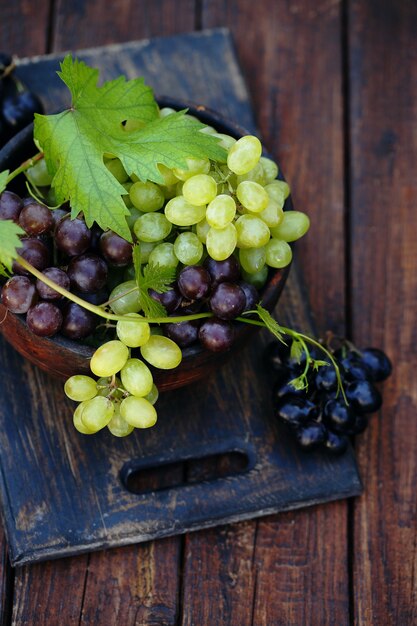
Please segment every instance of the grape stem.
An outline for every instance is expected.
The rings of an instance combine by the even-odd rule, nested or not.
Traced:
[[[6,186],[15,178],[20,174],[24,172],[33,166],[37,162],[44,158],[44,152],[40,152],[23,162],[20,166],[11,172],[8,176],[6,180]]]

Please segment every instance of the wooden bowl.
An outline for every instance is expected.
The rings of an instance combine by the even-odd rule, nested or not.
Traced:
[[[21,354],[31,362],[54,376],[65,379],[74,374],[90,374],[89,361],[95,349],[82,343],[57,336],[50,338],[42,338],[33,334],[28,328],[24,316],[11,313],[0,302],[0,331],[9,343]],[[237,329],[235,343],[230,351],[221,353],[210,352],[197,345],[183,349],[183,359],[180,365],[172,370],[153,370],[154,380],[160,391],[175,389],[206,377],[220,367],[242,348],[257,329],[255,326],[240,324]],[[22,131],[6,144],[0,152],[0,171],[6,169],[13,170],[25,160],[35,154],[37,150],[33,143],[33,124]],[[236,138],[249,133],[216,113],[202,106],[165,99],[159,99],[160,106],[168,106],[178,110],[186,108],[203,122],[216,128],[219,132],[228,134]],[[289,271],[289,266],[283,270],[271,270],[270,277],[262,292],[262,305],[271,311],[277,302],[282,291]],[[23,195],[24,189],[21,181],[16,180],[9,188]],[[290,197],[286,202],[285,209],[292,209]]]

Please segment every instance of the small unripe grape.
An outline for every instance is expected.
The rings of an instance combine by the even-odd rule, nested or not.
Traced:
[[[109,298],[111,308],[116,315],[123,315],[131,313],[137,313],[141,308],[141,304],[138,289],[135,280],[131,280],[119,284],[111,291]]]
[[[129,356],[129,352],[128,347],[118,340],[112,340],[99,347],[94,353],[90,362],[90,368],[95,375],[99,377],[107,377],[112,376],[121,370],[125,364]]]
[[[92,399],[97,395],[97,389],[96,382],[93,378],[83,375],[74,375],[67,380],[64,386],[64,392],[72,400],[80,402]]]
[[[275,239],[271,239],[266,246],[266,262],[270,267],[277,268],[281,268],[285,267],[291,263],[292,257],[292,252],[291,248],[287,242],[281,240]]]
[[[157,414],[155,409],[151,403],[144,398],[141,398],[133,396],[129,396],[122,401],[120,407],[120,415],[130,425],[137,428],[148,428],[154,426],[157,420]]]
[[[266,250],[265,247],[255,248],[239,249],[239,259],[242,269],[251,274],[254,274],[260,271],[264,267],[266,260]]]

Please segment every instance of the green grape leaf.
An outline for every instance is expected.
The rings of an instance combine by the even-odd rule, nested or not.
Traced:
[[[256,305],[256,310],[259,317],[265,325],[265,326],[279,341],[285,345],[287,345],[283,337],[283,333],[277,321],[272,317],[270,313],[259,304]]]
[[[186,157],[205,157],[217,160],[225,160],[227,153],[220,147],[216,138],[200,132],[204,125],[180,112],[162,118],[158,118],[158,109],[151,90],[141,79],[126,80],[123,76],[98,86],[98,71],[67,55],[62,63],[59,75],[71,92],[72,100],[71,108],[55,115],[35,115],[34,135],[44,151],[48,169],[53,177],[52,185],[59,203],[70,200],[73,217],[83,212],[87,225],[91,226],[95,220],[103,229],[109,228],[131,242],[131,234],[126,221],[129,211],[120,197],[127,192],[105,166],[104,155],[111,155],[120,159],[128,175],[136,174],[140,179],[163,183],[163,178],[158,168],[159,162],[169,167],[186,167]],[[126,130],[124,124],[126,120],[139,121],[137,130]]]
[[[298,377],[294,379],[290,380],[288,384],[294,388],[296,390],[301,390],[306,389],[307,391],[308,385],[307,377],[303,374]]]
[[[5,171],[0,172],[0,193],[1,193],[6,189],[7,183],[7,179],[9,174],[9,170],[5,170]]]
[[[313,371],[318,371],[320,367],[326,367],[330,366],[330,363],[324,360],[312,359],[311,361],[311,365],[313,369]]]
[[[166,317],[167,313],[164,307],[150,296],[148,290],[152,289],[160,293],[168,291],[171,287],[176,275],[176,270],[173,268],[167,268],[157,265],[147,264],[142,269],[140,249],[140,244],[136,244],[133,249],[133,261],[135,272],[135,279],[139,290],[139,294],[142,310],[148,318]]]
[[[298,339],[294,338],[293,339],[290,350],[290,358],[299,363],[301,362],[301,358],[304,351],[303,345],[302,344]]]
[[[17,256],[17,251],[15,251],[21,247],[19,236],[25,234],[22,228],[12,221],[10,220],[0,220],[0,274],[4,276],[8,276],[7,272],[11,272],[12,262]]]

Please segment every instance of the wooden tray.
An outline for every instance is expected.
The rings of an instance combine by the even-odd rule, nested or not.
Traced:
[[[226,366],[212,379],[178,391],[163,394],[158,403],[159,422],[155,428],[134,435],[125,440],[117,440],[105,431],[91,438],[80,436],[72,427],[71,413],[74,405],[65,398],[60,385],[22,359],[1,339],[0,343],[2,401],[0,407],[0,498],[13,566],[108,547],[118,546],[360,494],[361,486],[352,450],[339,458],[299,451],[283,429],[273,421],[270,399],[270,379],[263,370],[261,353],[268,336],[260,334],[235,363]],[[237,64],[228,32],[223,29],[83,51],[76,54],[101,70],[107,79],[124,72],[129,78],[142,74],[157,94],[201,102],[246,127],[255,129],[248,95]],[[27,86],[41,95],[48,110],[54,110],[69,100],[56,74],[60,54],[21,61],[17,72]],[[281,322],[311,333],[308,306],[297,270],[294,266],[277,314]],[[196,480],[195,463],[204,458],[215,458],[210,479]],[[150,468],[165,466],[157,479],[140,479]]]

